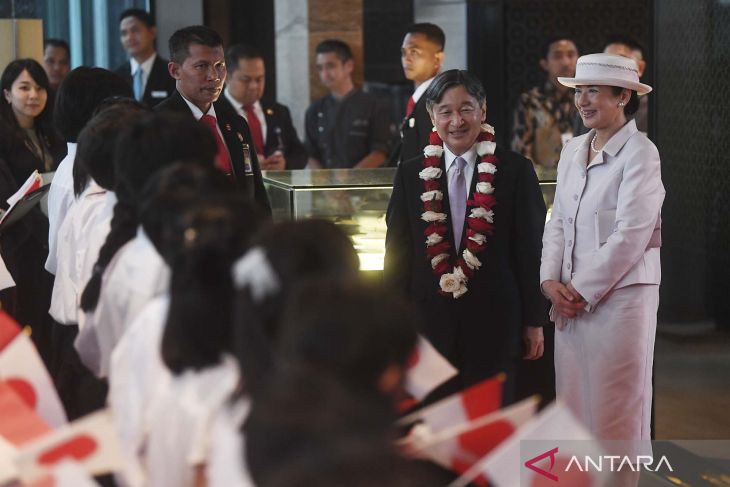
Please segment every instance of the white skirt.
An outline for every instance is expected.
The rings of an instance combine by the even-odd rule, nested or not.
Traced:
[[[575,319],[565,319],[562,329],[556,327],[555,348],[556,393],[599,440],[649,440],[650,436],[653,361],[659,293],[657,285],[633,285],[610,291],[592,313],[583,312]]]

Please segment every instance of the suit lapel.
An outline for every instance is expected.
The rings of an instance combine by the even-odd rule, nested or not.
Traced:
[[[245,165],[244,156],[243,135],[241,134],[239,139],[237,130],[234,125],[229,120],[224,110],[220,110],[216,102],[216,110],[217,122],[223,136],[231,161],[231,165],[233,176],[236,181],[242,181],[245,174]]]

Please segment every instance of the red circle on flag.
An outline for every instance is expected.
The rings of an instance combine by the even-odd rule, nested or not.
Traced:
[[[32,384],[23,379],[17,378],[6,379],[6,383],[14,390],[26,405],[28,405],[31,409],[35,410],[37,403],[37,395]]]
[[[85,434],[81,434],[70,439],[46,451],[38,457],[38,463],[45,465],[52,465],[66,458],[70,458],[74,460],[81,460],[87,457],[97,449],[97,443],[93,437]]]

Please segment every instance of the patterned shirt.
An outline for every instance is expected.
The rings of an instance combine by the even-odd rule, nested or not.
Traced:
[[[542,87],[535,87],[519,96],[514,115],[513,137],[511,146],[513,150],[532,160],[539,178],[544,179],[555,179],[557,165],[564,142],[574,136],[587,132],[581,121],[574,103],[574,98],[572,90],[561,92],[548,80]]]

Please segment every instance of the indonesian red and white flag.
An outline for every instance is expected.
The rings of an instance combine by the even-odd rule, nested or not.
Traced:
[[[492,450],[512,435],[523,425],[533,417],[539,403],[539,396],[533,396],[513,405],[486,415],[472,421],[458,425],[435,434],[429,432],[423,424],[415,427],[411,449],[419,456],[428,458],[448,469],[460,474],[465,472]]]
[[[51,473],[36,480],[31,483],[22,485],[24,487],[97,487],[99,486],[87,472],[76,462],[66,460],[60,463],[51,470]]]
[[[580,444],[581,455],[589,452],[599,456],[601,452],[600,446],[584,426],[577,421],[565,405],[561,403],[553,403],[509,438],[452,483],[448,487],[465,487],[474,479],[484,475],[495,487],[511,487],[521,485],[571,487],[596,487],[604,485],[603,473],[567,468],[574,454],[579,452],[575,449],[571,450],[571,445]],[[537,444],[539,451],[535,452],[531,451]]]
[[[419,421],[427,425],[432,433],[436,433],[451,427],[460,425],[476,419],[499,409],[501,405],[503,384],[505,379],[504,373],[498,375],[468,388],[459,393],[446,398],[411,414],[401,419],[398,424],[411,424]]]
[[[406,375],[405,387],[406,391],[419,401],[420,401],[438,386],[455,376],[458,372],[433,346],[427,339],[419,335],[416,347],[410,358]]]
[[[10,384],[6,381],[0,380],[0,436],[9,443],[17,447],[25,445],[33,440],[46,434],[53,429],[29,407]]]
[[[66,424],[67,420],[63,407],[50,377],[33,343],[20,327],[9,315],[0,310],[0,378],[12,387],[28,406],[35,411],[52,427],[56,427]]]
[[[71,460],[76,462],[89,474],[96,475],[108,473],[119,469],[121,462],[121,456],[117,438],[111,420],[111,413],[108,409],[90,414],[72,423],[61,427],[51,433],[40,438],[23,447],[19,452],[17,458],[18,469],[21,480],[25,482],[32,482],[45,475],[49,474],[53,468],[65,460]]]

